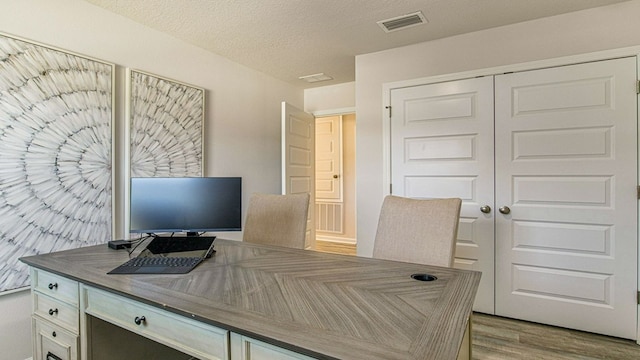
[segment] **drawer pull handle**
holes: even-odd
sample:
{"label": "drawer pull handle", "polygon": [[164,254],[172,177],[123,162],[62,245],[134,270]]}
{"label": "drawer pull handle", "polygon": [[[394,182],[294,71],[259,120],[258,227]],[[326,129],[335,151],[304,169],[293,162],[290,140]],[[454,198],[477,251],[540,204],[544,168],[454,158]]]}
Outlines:
{"label": "drawer pull handle", "polygon": [[50,290],[57,289],[58,285],[57,283],[50,283],[49,282],[48,287]]}
{"label": "drawer pull handle", "polygon": [[146,319],[145,316],[140,316],[142,317],[135,317],[134,321],[136,325],[140,325],[144,323],[145,323]]}
{"label": "drawer pull handle", "polygon": [[57,335],[55,331],[53,331],[52,334],[53,337],[56,337]]}
{"label": "drawer pull handle", "polygon": [[53,316],[54,314],[58,314],[58,310],[57,308],[55,309],[49,309],[48,314],[49,312],[49,315]]}
{"label": "drawer pull handle", "polygon": [[46,356],[46,360],[62,360],[61,358],[50,352],[48,352]]}

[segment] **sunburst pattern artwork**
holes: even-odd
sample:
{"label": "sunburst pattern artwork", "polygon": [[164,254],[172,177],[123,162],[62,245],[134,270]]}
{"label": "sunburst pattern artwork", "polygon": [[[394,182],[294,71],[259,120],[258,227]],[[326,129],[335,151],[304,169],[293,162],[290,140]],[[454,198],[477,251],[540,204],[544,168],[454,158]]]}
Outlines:
{"label": "sunburst pattern artwork", "polygon": [[130,155],[130,172],[132,177],[179,177],[202,176],[203,149],[202,144],[204,105],[204,90],[196,87],[135,70],[129,70],[129,85]]}
{"label": "sunburst pattern artwork", "polygon": [[0,34],[0,292],[27,286],[29,282],[27,267],[19,261],[19,257],[103,243],[112,238],[112,99],[113,65]]}

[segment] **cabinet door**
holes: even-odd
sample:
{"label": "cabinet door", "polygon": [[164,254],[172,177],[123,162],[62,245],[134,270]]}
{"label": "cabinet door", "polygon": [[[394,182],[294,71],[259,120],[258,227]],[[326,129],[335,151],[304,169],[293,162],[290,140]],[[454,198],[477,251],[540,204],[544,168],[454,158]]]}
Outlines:
{"label": "cabinet door", "polygon": [[496,314],[632,339],[636,337],[637,241],[637,146],[636,61],[634,57],[496,76],[496,207],[509,207],[509,214],[496,213]]}
{"label": "cabinet door", "polygon": [[37,360],[74,360],[78,359],[78,336],[67,331],[60,327],[34,316],[32,322],[34,338],[34,358]]}
{"label": "cabinet door", "polygon": [[415,198],[436,198],[457,197],[463,200],[457,240],[455,268],[478,270],[483,273],[473,310],[488,313],[494,313],[494,211],[488,209],[494,207],[494,156],[493,77],[485,77],[419,86],[391,90],[391,160],[392,194],[400,196]]}

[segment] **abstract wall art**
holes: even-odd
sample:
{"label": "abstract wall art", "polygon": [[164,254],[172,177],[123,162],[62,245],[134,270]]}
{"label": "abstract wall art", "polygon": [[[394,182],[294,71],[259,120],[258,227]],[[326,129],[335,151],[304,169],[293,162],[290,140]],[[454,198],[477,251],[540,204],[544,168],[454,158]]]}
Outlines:
{"label": "abstract wall art", "polygon": [[0,293],[26,286],[29,282],[27,267],[19,261],[19,257],[103,243],[111,239],[113,231],[112,180],[112,141],[114,65],[6,35],[0,34]]}
{"label": "abstract wall art", "polygon": [[127,116],[129,120],[130,142],[130,177],[190,177],[203,175],[203,133],[204,111],[204,89],[136,70],[129,69],[128,74],[128,82],[127,87],[128,97]]}

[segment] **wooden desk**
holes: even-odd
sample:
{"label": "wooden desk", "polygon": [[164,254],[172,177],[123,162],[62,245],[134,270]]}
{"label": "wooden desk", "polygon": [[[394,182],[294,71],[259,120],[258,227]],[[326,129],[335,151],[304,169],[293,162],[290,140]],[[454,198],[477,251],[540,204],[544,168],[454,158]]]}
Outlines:
{"label": "wooden desk", "polygon": [[[101,245],[20,259],[32,267],[34,303],[34,329],[42,342],[57,341],[49,336],[62,311],[49,314],[58,300],[63,305],[76,306],[78,324],[72,319],[61,327],[77,340],[81,359],[107,358],[104,349],[96,350],[97,346],[114,347],[97,335],[113,335],[113,329],[100,332],[103,320],[199,358],[255,359],[264,358],[300,358],[371,359],[456,359],[469,321],[481,273],[476,272],[260,245],[217,239],[215,243],[216,254],[186,275],[109,275],[105,274],[129,258],[126,252]],[[418,281],[411,278],[414,273],[427,273],[438,277],[436,281]],[[195,326],[199,328],[193,336],[187,330]],[[197,336],[205,336],[204,344]],[[121,342],[119,348],[129,346]],[[143,316],[145,320],[133,321]]]}

